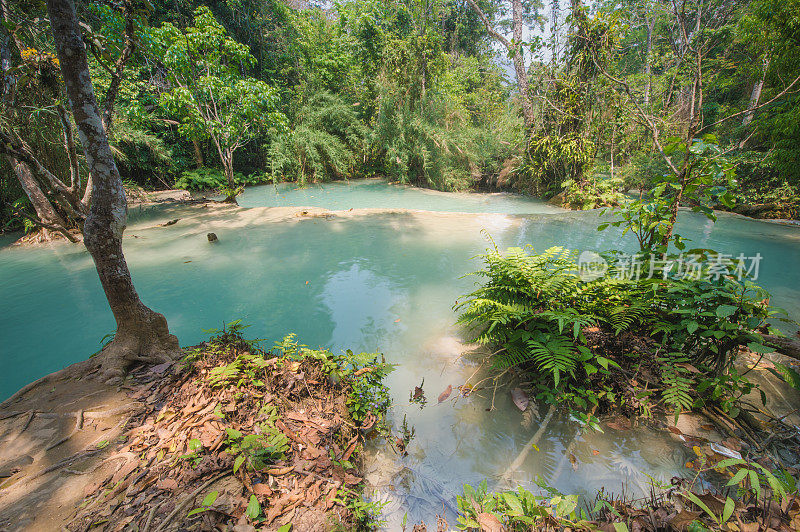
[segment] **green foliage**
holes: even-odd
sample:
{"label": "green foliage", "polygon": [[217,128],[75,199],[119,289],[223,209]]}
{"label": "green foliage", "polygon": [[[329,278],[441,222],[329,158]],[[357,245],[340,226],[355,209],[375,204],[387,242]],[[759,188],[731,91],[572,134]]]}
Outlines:
{"label": "green foliage", "polygon": [[262,431],[260,434],[253,434],[243,435],[240,431],[230,428],[226,428],[226,437],[225,444],[229,453],[236,457],[232,468],[235,474],[243,465],[252,470],[258,471],[285,458],[285,454],[289,449],[288,438],[273,425],[277,417],[274,406],[266,405],[268,411],[267,420],[259,424]]}
{"label": "green foliage", "polygon": [[[193,191],[212,190],[224,190],[228,185],[225,176],[220,169],[202,167],[197,169],[184,171],[175,182],[175,187]],[[255,173],[247,175],[234,171],[234,183],[238,186],[247,186],[260,184],[268,182],[268,176],[264,174]]]}
{"label": "green foliage", "polygon": [[[716,136],[706,135],[701,139],[694,139],[688,150],[689,163],[686,171],[680,175],[666,174],[648,195],[625,202],[610,210],[618,217],[613,222],[601,224],[597,230],[602,230],[610,226],[623,227],[623,234],[630,232],[636,237],[642,252],[665,253],[671,243],[679,250],[685,249],[685,240],[673,231],[677,220],[677,210],[682,201],[689,203],[692,210],[715,222],[716,216],[712,207],[720,203],[730,208],[734,205],[732,191],[736,186],[734,166],[722,156],[721,149],[716,143]],[[680,139],[673,138],[665,150],[669,154],[680,153],[688,148]]]}
{"label": "green foliage", "polygon": [[563,182],[564,192],[564,203],[571,208],[583,210],[601,207],[609,207],[617,205],[624,201],[624,195],[620,192],[622,185],[622,178],[603,178],[600,176],[595,176],[582,183],[569,179]]}
{"label": "green foliage", "polygon": [[228,183],[228,197],[234,197],[233,156],[236,150],[271,129],[275,133],[283,131],[286,126],[286,116],[278,110],[278,91],[264,81],[242,76],[242,68],[255,63],[248,47],[227,36],[226,32],[207,7],[200,7],[194,13],[194,26],[181,30],[167,22],[154,33],[155,48],[165,67],[171,86],[170,90],[161,94],[160,104],[167,112],[180,118],[179,133],[193,140],[212,140],[222,163]]}
{"label": "green foliage", "polygon": [[351,512],[354,520],[359,530],[377,530],[385,521],[380,518],[383,509],[389,502],[371,501],[365,501],[363,497],[358,493],[345,487],[338,490],[334,500],[341,504]]}
{"label": "green foliage", "polygon": [[[679,413],[712,402],[736,417],[738,400],[754,388],[732,365],[739,347],[744,346],[755,352],[770,351],[756,330],[767,326],[768,320],[779,319],[783,311],[768,306],[768,293],[745,278],[740,282],[732,275],[739,264],[720,262],[715,254],[696,278],[680,275],[673,270],[675,259],[664,258],[661,270],[650,269],[645,259],[641,277],[623,275],[631,266],[612,255],[607,256],[610,267],[605,277],[583,279],[574,253],[557,247],[536,255],[516,247],[502,253],[495,247],[483,256],[485,268],[476,273],[487,280],[457,306],[459,322],[471,328],[477,342],[493,346],[492,362],[497,369],[519,366],[531,375],[540,398],[569,404],[581,411],[602,404],[634,408],[647,415],[655,404]],[[620,372],[636,372],[645,366],[658,373],[662,390],[654,397],[620,385]]]}
{"label": "green foliage", "polygon": [[298,113],[299,126],[275,142],[271,148],[271,168],[274,175],[283,179],[292,180],[302,184],[308,181],[320,181],[357,176],[357,167],[363,160],[367,130],[357,114],[353,105],[347,103],[340,97],[327,92],[314,94]]}
{"label": "green foliage", "polygon": [[521,487],[515,491],[493,492],[488,491],[485,479],[475,488],[465,484],[463,495],[457,496],[458,520],[458,530],[488,529],[490,524],[496,522],[510,531],[521,532],[548,527],[557,521],[560,527],[578,529],[589,528],[588,516],[585,510],[579,508],[579,499],[577,495],[564,495],[549,487],[544,488],[549,491],[548,495],[537,495]]}
{"label": "green foliage", "polygon": [[313,350],[297,342],[294,334],[285,337],[282,341],[275,344],[275,350],[281,352],[286,360],[301,360],[308,357],[322,362],[324,370],[335,379],[348,382],[351,387],[346,403],[349,412],[353,420],[359,424],[368,421],[381,430],[385,429],[385,415],[391,403],[388,387],[383,383],[384,378],[394,369],[394,365],[386,363],[381,353],[364,353],[354,354],[350,349],[337,356],[326,350]]}

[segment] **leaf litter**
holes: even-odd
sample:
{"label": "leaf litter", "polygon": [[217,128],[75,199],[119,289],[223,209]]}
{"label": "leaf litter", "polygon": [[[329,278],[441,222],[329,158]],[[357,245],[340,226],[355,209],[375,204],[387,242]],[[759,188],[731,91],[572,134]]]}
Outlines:
{"label": "leaf litter", "polygon": [[289,362],[264,353],[256,372],[247,377],[230,369],[252,355],[249,344],[241,342],[224,345],[200,344],[189,361],[146,368],[132,375],[137,385],[130,399],[144,403],[147,407],[128,421],[126,437],[113,456],[125,458],[113,475],[84,489],[85,498],[66,528],[71,531],[88,530],[101,524],[104,531],[135,530],[150,532],[175,528],[189,530],[254,530],[253,525],[275,529],[292,522],[295,530],[330,530],[332,514],[345,526],[354,524],[346,495],[360,492],[359,451],[363,448],[364,432],[350,417],[346,403],[350,385],[346,379],[329,379],[320,361],[312,358]]}

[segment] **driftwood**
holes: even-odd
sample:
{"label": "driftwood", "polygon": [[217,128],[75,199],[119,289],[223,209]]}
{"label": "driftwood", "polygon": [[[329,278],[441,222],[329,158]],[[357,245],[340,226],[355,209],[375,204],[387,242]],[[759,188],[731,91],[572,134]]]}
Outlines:
{"label": "driftwood", "polygon": [[766,345],[774,348],[778,352],[784,355],[795,359],[800,360],[800,340],[795,339],[788,337],[783,337],[774,335],[762,334],[762,337]]}

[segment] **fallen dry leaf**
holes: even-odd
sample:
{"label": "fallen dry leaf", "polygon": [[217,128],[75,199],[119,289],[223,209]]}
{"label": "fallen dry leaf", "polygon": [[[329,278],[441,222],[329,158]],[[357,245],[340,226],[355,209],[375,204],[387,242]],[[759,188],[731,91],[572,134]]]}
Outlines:
{"label": "fallen dry leaf", "polygon": [[269,496],[272,495],[273,491],[267,484],[263,483],[258,483],[253,485],[253,492],[257,495]]}
{"label": "fallen dry leaf", "polygon": [[497,517],[489,513],[484,512],[477,515],[477,520],[482,532],[504,532],[505,529],[502,524]]}
{"label": "fallen dry leaf", "polygon": [[448,399],[452,392],[452,385],[448,385],[446,389],[440,394],[438,398],[438,402],[441,403]]}
{"label": "fallen dry leaf", "polygon": [[274,468],[267,470],[267,473],[273,476],[281,476],[286,474],[290,472],[294,469],[294,466],[286,466],[288,467],[278,468]]}
{"label": "fallen dry leaf", "polygon": [[524,411],[528,408],[529,402],[529,397],[521,388],[517,387],[512,390],[511,393],[512,399],[514,403],[520,411]]}

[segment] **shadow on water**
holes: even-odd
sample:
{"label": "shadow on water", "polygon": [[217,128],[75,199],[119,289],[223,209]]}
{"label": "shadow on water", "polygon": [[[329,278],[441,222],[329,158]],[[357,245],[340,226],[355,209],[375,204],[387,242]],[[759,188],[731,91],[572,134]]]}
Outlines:
{"label": "shadow on water", "polygon": [[[476,279],[462,276],[480,266],[474,257],[490,245],[482,231],[489,234],[500,247],[531,244],[540,251],[555,244],[579,250],[634,249],[634,240],[614,229],[597,232],[597,212],[564,212],[515,216],[499,214],[393,213],[334,216],[296,216],[298,209],[237,209],[232,207],[163,206],[132,213],[125,239],[126,255],[143,301],[164,314],[183,345],[198,343],[206,337],[201,327],[218,327],[225,321],[239,318],[251,325],[246,334],[272,342],[293,331],[306,345],[381,352],[399,367],[387,378],[394,401],[393,422],[398,427],[405,415],[418,434],[402,460],[386,448],[376,449],[367,465],[367,478],[389,505],[391,523],[409,513],[409,523],[429,518],[444,507],[452,524],[454,497],[465,483],[497,482],[541,424],[517,411],[507,393],[499,393],[490,412],[491,396],[486,392],[436,405],[436,398],[450,384],[454,389],[474,374],[477,365],[459,356],[466,348],[459,339],[452,307],[458,297],[472,290]],[[0,393],[4,398],[29,381],[86,357],[114,327],[91,260],[83,247],[62,244],[0,250],[0,338],[0,351],[6,370],[0,377]],[[650,476],[668,478],[682,470],[686,451],[663,435],[642,428],[576,436],[576,426],[567,420],[553,418],[545,434],[512,479],[530,486],[538,475],[562,490],[590,494],[602,487],[616,489],[624,482],[640,493]],[[799,315],[800,270],[792,266],[800,259],[800,230],[723,215],[715,226],[686,213],[681,218],[682,231],[698,245],[729,253],[762,254],[760,282],[774,292],[773,302]],[[424,409],[409,403],[409,393],[424,378],[428,404]],[[220,241],[212,245],[205,239],[208,232],[216,232]],[[175,218],[179,222],[166,227],[158,225]]]}

